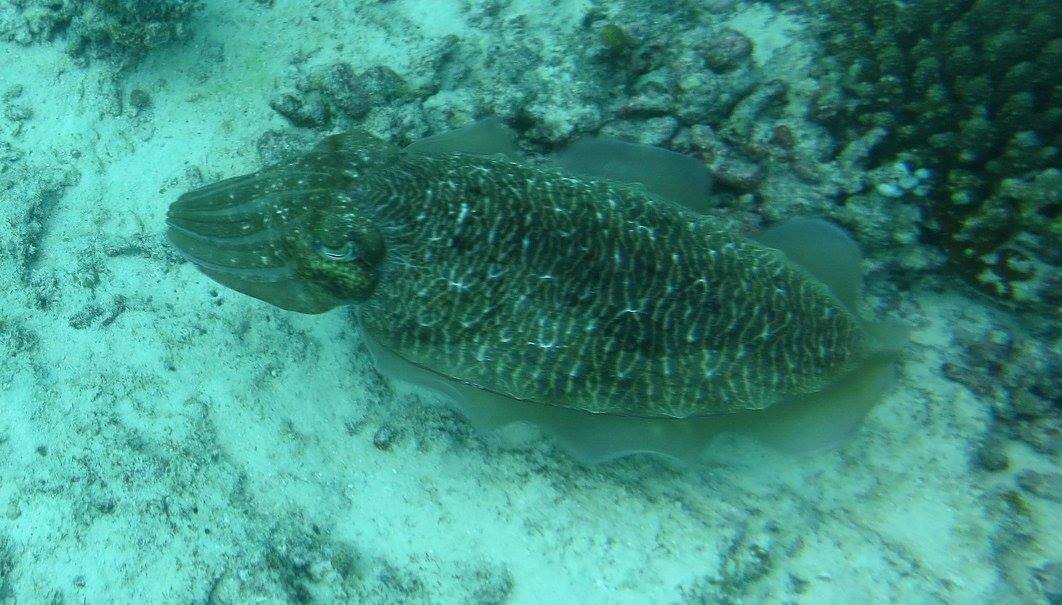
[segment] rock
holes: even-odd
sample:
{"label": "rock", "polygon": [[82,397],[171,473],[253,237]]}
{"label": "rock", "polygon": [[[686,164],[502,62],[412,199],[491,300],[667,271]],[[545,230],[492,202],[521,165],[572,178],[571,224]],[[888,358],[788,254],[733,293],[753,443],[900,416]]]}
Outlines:
{"label": "rock", "polygon": [[330,113],[327,106],[319,98],[301,99],[291,94],[284,94],[269,101],[270,107],[285,117],[295,126],[319,128],[327,125],[330,120]]}
{"label": "rock", "polygon": [[725,29],[710,41],[708,46],[705,50],[704,57],[708,66],[716,72],[723,73],[733,70],[745,64],[750,60],[753,46],[751,40],[743,34],[731,29]]}
{"label": "rock", "polygon": [[376,430],[373,436],[373,446],[382,451],[389,451],[393,445],[398,436],[398,431],[395,427],[388,425],[383,425]]}

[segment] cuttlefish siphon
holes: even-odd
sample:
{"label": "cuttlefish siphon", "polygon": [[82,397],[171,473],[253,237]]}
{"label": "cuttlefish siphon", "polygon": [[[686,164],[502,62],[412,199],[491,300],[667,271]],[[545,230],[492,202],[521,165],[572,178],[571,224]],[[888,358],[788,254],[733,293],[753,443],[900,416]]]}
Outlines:
{"label": "cuttlefish siphon", "polygon": [[545,166],[518,160],[497,123],[482,124],[399,148],[360,130],[329,136],[300,159],[186,193],[169,207],[168,238],[205,274],[223,285],[290,311],[315,314],[349,304],[381,371],[446,394],[476,426],[491,428],[522,422],[538,426],[582,461],[592,462],[643,451],[687,462],[699,460],[716,435],[734,433],[789,449],[829,443],[852,431],[887,388],[902,338],[898,329],[864,321],[858,313],[860,250],[838,227],[817,219],[796,220],[750,238],[741,236],[668,197],[685,172],[695,188],[708,184],[696,160],[665,151],[603,140],[581,145],[592,153],[627,157],[628,173],[611,162],[610,174],[628,174],[623,181],[593,175],[594,158],[557,157]]}

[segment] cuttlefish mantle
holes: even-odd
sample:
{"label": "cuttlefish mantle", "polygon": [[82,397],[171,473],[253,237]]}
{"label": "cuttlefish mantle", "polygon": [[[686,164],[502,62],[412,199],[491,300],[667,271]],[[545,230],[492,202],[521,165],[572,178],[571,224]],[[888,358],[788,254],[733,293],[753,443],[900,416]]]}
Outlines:
{"label": "cuttlefish mantle", "polygon": [[667,151],[606,140],[586,141],[552,157],[551,165],[535,167],[520,159],[508,130],[493,120],[398,148],[361,131],[329,136],[300,160],[220,182],[180,196],[168,212],[169,238],[199,269],[221,284],[285,309],[312,314],[349,304],[382,372],[443,392],[477,425],[486,428],[531,421],[584,462],[646,451],[693,463],[719,433],[741,433],[788,449],[833,441],[850,432],[885,391],[902,338],[896,330],[872,326],[858,315],[859,249],[839,228],[818,219],[795,221],[750,239],[730,232],[690,208],[705,203],[711,183],[699,162]]}

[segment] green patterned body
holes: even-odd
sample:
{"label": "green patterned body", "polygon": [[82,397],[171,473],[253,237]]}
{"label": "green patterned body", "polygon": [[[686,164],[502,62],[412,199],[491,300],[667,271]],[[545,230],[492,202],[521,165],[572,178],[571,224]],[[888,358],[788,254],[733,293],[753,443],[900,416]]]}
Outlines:
{"label": "green patterned body", "polygon": [[[255,205],[257,212],[279,216],[287,234],[269,243],[270,267],[285,267],[287,278],[250,283],[232,262],[230,275],[203,261],[207,253],[189,255],[222,283],[287,308],[314,312],[352,302],[362,330],[401,358],[445,377],[519,400],[594,412],[645,417],[689,417],[764,408],[791,395],[817,391],[858,364],[865,355],[864,336],[855,318],[821,283],[790,263],[782,253],[718,228],[712,221],[645,193],[640,187],[588,180],[499,159],[463,154],[417,155],[381,146],[371,153],[354,154],[348,140],[310,162],[317,174],[333,174],[317,187],[300,191],[293,179],[307,168],[280,167],[257,173],[255,192],[286,190],[282,199]],[[382,242],[383,254],[365,254],[367,227],[350,239],[362,253],[322,268],[312,244],[337,231],[337,225],[372,225],[371,241]],[[194,233],[194,219],[216,196],[205,190],[183,206],[179,200],[171,211],[171,228]],[[270,290],[309,281],[312,287],[301,299],[274,300]],[[303,299],[316,296],[321,302],[306,306]]]}
{"label": "green patterned body", "polygon": [[822,285],[790,266],[780,253],[714,228],[712,224],[668,202],[651,199],[638,188],[586,181],[501,160],[453,155],[409,158],[365,178],[356,195],[385,231],[391,259],[383,268],[376,292],[356,309],[362,328],[401,357],[437,372],[518,399],[587,410],[628,415],[681,417],[764,407],[785,394],[814,391],[846,368],[859,352],[859,335],[851,316],[832,299]]}

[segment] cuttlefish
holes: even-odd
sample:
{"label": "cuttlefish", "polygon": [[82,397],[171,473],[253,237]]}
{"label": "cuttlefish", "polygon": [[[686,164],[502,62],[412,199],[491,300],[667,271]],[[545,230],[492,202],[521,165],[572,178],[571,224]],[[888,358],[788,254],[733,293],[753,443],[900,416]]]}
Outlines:
{"label": "cuttlefish", "polygon": [[331,135],[298,160],[222,181],[182,195],[168,210],[168,237],[203,273],[225,286],[290,311],[314,314],[349,304],[381,372],[443,393],[480,428],[523,422],[539,426],[582,461],[596,461],[644,451],[692,463],[720,433],[747,435],[784,448],[830,442],[851,431],[885,391],[902,337],[896,328],[866,321],[859,315],[860,253],[840,228],[819,219],[796,220],[748,238],[689,207],[704,201],[711,183],[698,160],[658,149],[599,139],[588,140],[537,164],[519,156],[505,127],[489,121],[400,148],[360,130]]}

